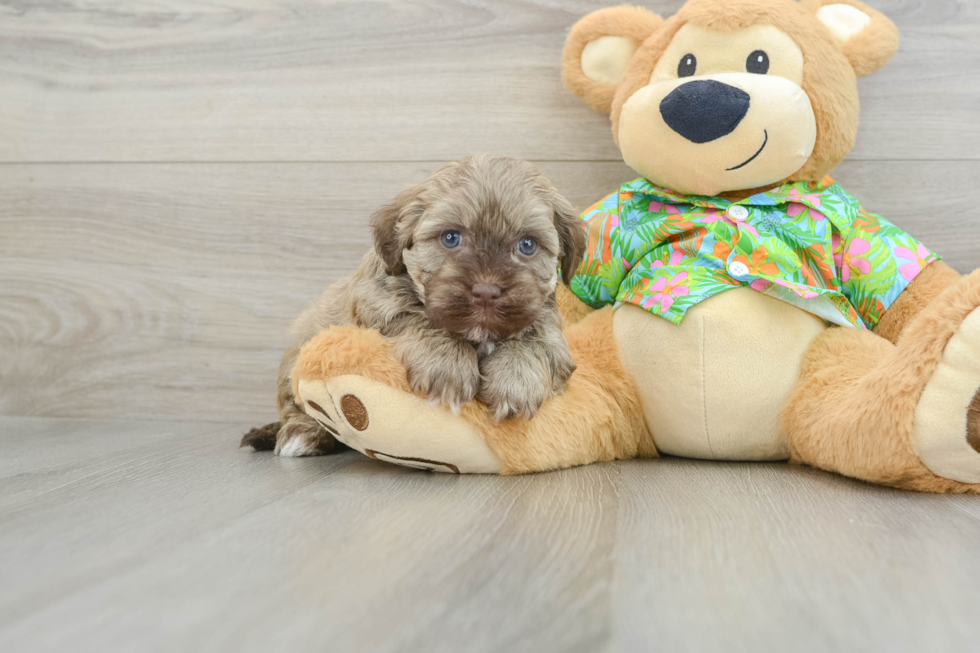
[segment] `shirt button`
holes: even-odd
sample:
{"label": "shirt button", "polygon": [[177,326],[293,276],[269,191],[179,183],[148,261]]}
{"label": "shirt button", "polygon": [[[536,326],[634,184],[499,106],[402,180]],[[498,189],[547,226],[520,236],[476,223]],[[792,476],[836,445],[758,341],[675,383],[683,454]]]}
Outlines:
{"label": "shirt button", "polygon": [[728,269],[731,276],[736,278],[741,277],[747,276],[750,271],[747,265],[739,261],[735,261],[730,264]]}
{"label": "shirt button", "polygon": [[748,209],[742,205],[731,205],[726,212],[727,216],[733,220],[738,221],[744,220],[748,217],[749,213]]}

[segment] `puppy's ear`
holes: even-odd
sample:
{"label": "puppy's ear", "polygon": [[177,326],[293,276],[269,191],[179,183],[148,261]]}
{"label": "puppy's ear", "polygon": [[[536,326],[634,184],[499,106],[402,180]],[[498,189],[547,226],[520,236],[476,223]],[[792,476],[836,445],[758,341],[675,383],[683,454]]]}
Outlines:
{"label": "puppy's ear", "polygon": [[566,286],[570,284],[582,261],[586,247],[586,236],[583,222],[569,202],[552,187],[549,193],[549,202],[553,210],[553,216],[555,227],[557,231],[561,250],[559,258],[563,281]]}
{"label": "puppy's ear", "polygon": [[373,239],[376,251],[384,263],[388,275],[398,275],[405,271],[402,255],[403,251],[411,247],[413,243],[412,236],[415,225],[426,208],[420,199],[421,185],[402,191],[391,203],[377,209],[372,218]]}
{"label": "puppy's ear", "polygon": [[634,53],[645,40],[662,26],[663,19],[643,8],[627,5],[598,10],[580,19],[572,28],[566,40],[562,56],[562,76],[566,87],[599,112],[606,113],[610,111],[616,89]]}
{"label": "puppy's ear", "polygon": [[857,0],[806,0],[805,4],[816,13],[818,19],[831,33],[834,39],[838,42],[858,77],[867,75],[881,68],[891,60],[899,47],[899,32],[895,24],[880,12],[871,8]]}

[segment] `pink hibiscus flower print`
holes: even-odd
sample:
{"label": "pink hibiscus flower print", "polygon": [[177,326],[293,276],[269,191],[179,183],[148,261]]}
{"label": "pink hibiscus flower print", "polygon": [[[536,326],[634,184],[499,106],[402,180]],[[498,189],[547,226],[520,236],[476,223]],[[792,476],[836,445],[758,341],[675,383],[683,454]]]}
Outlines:
{"label": "pink hibiscus flower print", "polygon": [[[791,217],[796,217],[801,214],[804,210],[808,208],[807,206],[801,203],[794,202],[787,205],[787,215]],[[825,215],[819,211],[813,208],[810,208],[809,213],[809,217],[818,222],[827,219]],[[814,197],[814,199],[819,205],[819,200]]]}
{"label": "pink hibiscus flower print", "polygon": [[684,259],[684,253],[677,250],[673,250],[670,255],[670,259],[668,263],[658,259],[652,263],[651,268],[656,268],[666,266],[675,266],[681,263]]}
{"label": "pink hibiscus flower print", "polygon": [[681,212],[678,206],[674,204],[666,203],[655,200],[650,200],[648,207],[648,212],[653,213],[659,213],[664,212],[668,214],[680,214]]}
{"label": "pink hibiscus flower print", "polygon": [[852,268],[857,270],[861,274],[868,274],[871,270],[871,265],[869,261],[860,257],[870,251],[870,244],[866,241],[860,238],[854,238],[850,243],[846,251],[838,247],[839,243],[839,237],[833,236],[835,253],[834,258],[835,264],[841,272],[841,278],[843,282],[847,283],[850,279],[852,275]]}
{"label": "pink hibiscus flower print", "polygon": [[697,222],[704,224],[720,221],[725,216],[714,208],[702,208],[703,213],[700,211],[694,211],[692,215],[699,216]]}
{"label": "pink hibiscus flower print", "polygon": [[[798,203],[802,200],[805,200],[818,209],[822,207],[819,196],[814,194],[801,194],[797,188],[792,188],[789,192],[787,198],[790,202]],[[798,209],[796,213],[797,215],[800,211]],[[790,213],[791,216],[796,214]]]}
{"label": "pink hibiscus flower print", "polygon": [[759,236],[757,229],[743,220],[735,220],[725,213],[713,208],[709,208],[705,210],[705,215],[695,221],[702,224],[709,224],[717,222],[723,222],[733,227],[738,231],[744,230],[751,234],[758,240]]}
{"label": "pink hibiscus flower print", "polygon": [[905,280],[910,281],[914,279],[927,265],[935,260],[933,255],[921,244],[917,244],[914,252],[904,247],[896,247],[894,252],[899,258],[910,261],[910,262],[900,266],[899,270]]}
{"label": "pink hibiscus flower print", "polygon": [[644,309],[650,309],[659,304],[661,312],[668,311],[676,299],[688,295],[690,291],[688,286],[679,285],[688,278],[688,272],[681,272],[668,281],[666,277],[661,277],[649,286],[648,291],[652,293],[641,305]]}

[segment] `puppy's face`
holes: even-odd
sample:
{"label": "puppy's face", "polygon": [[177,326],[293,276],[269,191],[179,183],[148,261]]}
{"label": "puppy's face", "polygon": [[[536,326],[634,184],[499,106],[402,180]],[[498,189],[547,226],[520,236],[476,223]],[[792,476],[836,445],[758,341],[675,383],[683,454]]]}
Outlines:
{"label": "puppy's face", "polygon": [[535,320],[555,289],[558,279],[560,247],[551,208],[532,192],[517,188],[500,195],[484,184],[479,184],[465,192],[437,197],[414,229],[413,246],[403,252],[404,263],[425,304],[427,314],[434,325],[478,342],[498,340],[521,330]]}
{"label": "puppy's face", "polygon": [[390,272],[409,274],[433,324],[475,342],[501,340],[524,329],[535,320],[554,295],[560,267],[566,284],[577,269],[584,249],[584,231],[572,208],[529,163],[507,157],[480,155],[451,164],[420,185],[402,194],[395,203],[379,212],[375,221],[375,243]]}

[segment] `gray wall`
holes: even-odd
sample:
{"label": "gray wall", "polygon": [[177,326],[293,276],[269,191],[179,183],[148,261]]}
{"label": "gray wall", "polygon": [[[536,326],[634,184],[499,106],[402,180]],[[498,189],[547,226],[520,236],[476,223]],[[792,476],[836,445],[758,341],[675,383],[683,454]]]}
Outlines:
{"label": "gray wall", "polygon": [[[329,283],[351,268],[369,243],[366,223],[374,207],[450,159],[477,151],[497,151],[534,160],[577,205],[584,207],[634,175],[621,163],[606,121],[560,87],[559,58],[565,31],[579,17],[603,2],[490,2],[437,0],[357,2],[238,2],[212,6],[178,0],[98,4],[69,0],[58,3],[13,2],[0,6],[0,415],[271,420],[275,369],[291,318]],[[903,30],[903,48],[890,66],[862,82],[863,122],[858,144],[835,176],[868,207],[916,233],[962,272],[979,266],[980,138],[980,3],[970,0],[874,0]],[[663,14],[676,10],[680,0],[645,3]]]}

